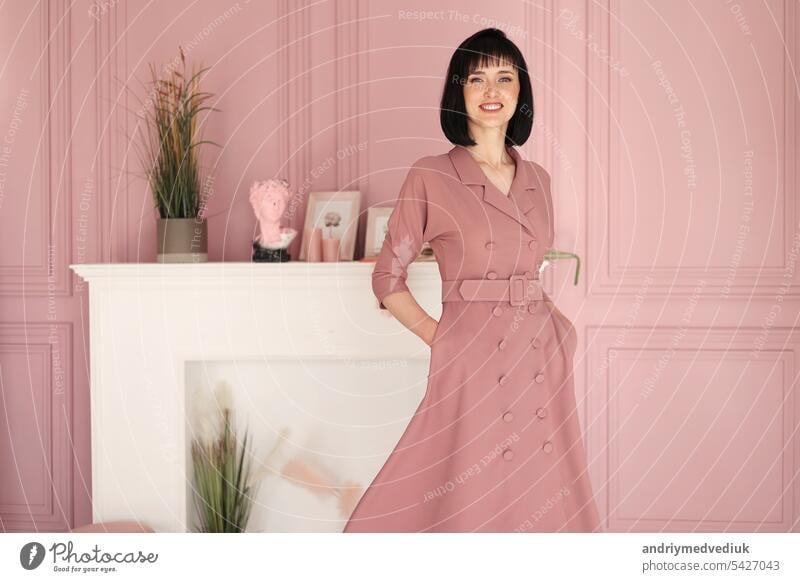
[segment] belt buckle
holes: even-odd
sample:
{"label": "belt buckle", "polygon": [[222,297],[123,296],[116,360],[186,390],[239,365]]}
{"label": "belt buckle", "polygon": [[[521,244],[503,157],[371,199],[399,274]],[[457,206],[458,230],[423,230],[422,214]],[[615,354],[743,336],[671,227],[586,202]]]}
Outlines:
{"label": "belt buckle", "polygon": [[509,277],[509,284],[510,304],[513,306],[525,305],[526,291],[526,283],[527,279],[525,275],[513,275]]}

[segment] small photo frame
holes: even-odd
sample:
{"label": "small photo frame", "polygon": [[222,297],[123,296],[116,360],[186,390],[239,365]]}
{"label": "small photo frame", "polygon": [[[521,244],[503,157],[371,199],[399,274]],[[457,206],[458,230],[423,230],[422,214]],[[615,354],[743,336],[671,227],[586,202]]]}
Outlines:
{"label": "small photo frame", "polygon": [[330,238],[336,238],[341,239],[339,261],[353,261],[355,252],[355,242],[359,216],[361,195],[360,191],[325,191],[310,193],[305,215],[304,227],[299,260],[304,261],[307,256],[307,233],[314,228],[321,228],[323,239]]}
{"label": "small photo frame", "polygon": [[394,207],[372,207],[368,209],[367,220],[367,226],[365,235],[364,250],[363,257],[376,257],[379,253],[383,244],[388,228],[388,221]]}

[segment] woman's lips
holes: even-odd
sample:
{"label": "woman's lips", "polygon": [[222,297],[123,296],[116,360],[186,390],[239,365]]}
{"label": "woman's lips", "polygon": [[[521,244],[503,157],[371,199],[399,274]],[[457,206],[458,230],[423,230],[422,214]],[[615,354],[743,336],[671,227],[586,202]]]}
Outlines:
{"label": "woman's lips", "polygon": [[480,104],[479,108],[483,111],[488,112],[496,112],[501,110],[503,106],[500,102],[491,102],[489,103]]}

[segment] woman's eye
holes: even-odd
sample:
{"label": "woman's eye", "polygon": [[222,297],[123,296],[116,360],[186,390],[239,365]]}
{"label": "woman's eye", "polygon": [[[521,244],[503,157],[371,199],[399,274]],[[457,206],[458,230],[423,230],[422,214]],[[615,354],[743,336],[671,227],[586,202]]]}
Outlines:
{"label": "woman's eye", "polygon": [[512,79],[508,77],[504,77],[499,80],[504,81],[511,82],[512,80]]}
{"label": "woman's eye", "polygon": [[479,78],[471,78],[469,82],[472,83],[480,82],[483,80]]}

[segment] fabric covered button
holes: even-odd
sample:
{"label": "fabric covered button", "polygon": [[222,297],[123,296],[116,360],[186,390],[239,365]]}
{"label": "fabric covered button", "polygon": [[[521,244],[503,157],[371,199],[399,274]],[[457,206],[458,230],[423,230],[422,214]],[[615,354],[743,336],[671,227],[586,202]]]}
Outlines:
{"label": "fabric covered button", "polygon": [[525,271],[525,273],[524,274],[527,279],[532,279],[533,277],[533,275],[531,271]]}
{"label": "fabric covered button", "polygon": [[502,350],[503,349],[506,347],[506,343],[507,343],[505,339],[501,339],[499,343],[498,344],[498,349]]}
{"label": "fabric covered button", "polygon": [[502,315],[503,310],[501,306],[496,306],[493,310],[493,314],[498,317],[501,315]]}
{"label": "fabric covered button", "polygon": [[503,414],[502,418],[504,422],[509,423],[513,420],[513,415],[511,412],[507,412]]}
{"label": "fabric covered button", "polygon": [[543,444],[542,449],[545,453],[548,453],[552,452],[553,448],[553,444],[549,441],[545,441]]}
{"label": "fabric covered button", "polygon": [[504,385],[505,384],[507,380],[507,376],[505,375],[500,375],[498,381],[500,385]]}
{"label": "fabric covered button", "polygon": [[513,452],[509,449],[505,449],[503,452],[503,458],[507,461],[509,461],[513,459]]}
{"label": "fabric covered button", "polygon": [[529,241],[528,245],[531,250],[535,249],[537,247],[538,243],[538,241],[534,239],[534,240]]}
{"label": "fabric covered button", "polygon": [[497,279],[497,273],[493,271],[489,271],[487,274],[487,278],[491,280]]}
{"label": "fabric covered button", "polygon": [[496,243],[490,241],[485,244],[485,248],[488,250],[494,250],[496,247]]}
{"label": "fabric covered button", "polygon": [[530,313],[534,313],[536,310],[536,303],[537,302],[533,301],[528,304],[528,312]]}
{"label": "fabric covered button", "polygon": [[542,419],[546,417],[547,415],[547,411],[545,408],[541,407],[536,410],[536,414],[538,418]]}
{"label": "fabric covered button", "polygon": [[540,373],[535,377],[535,382],[540,384],[543,383],[545,378],[544,374]]}
{"label": "fabric covered button", "polygon": [[534,348],[534,349],[538,349],[541,345],[541,341],[537,338],[533,338],[531,342]]}

